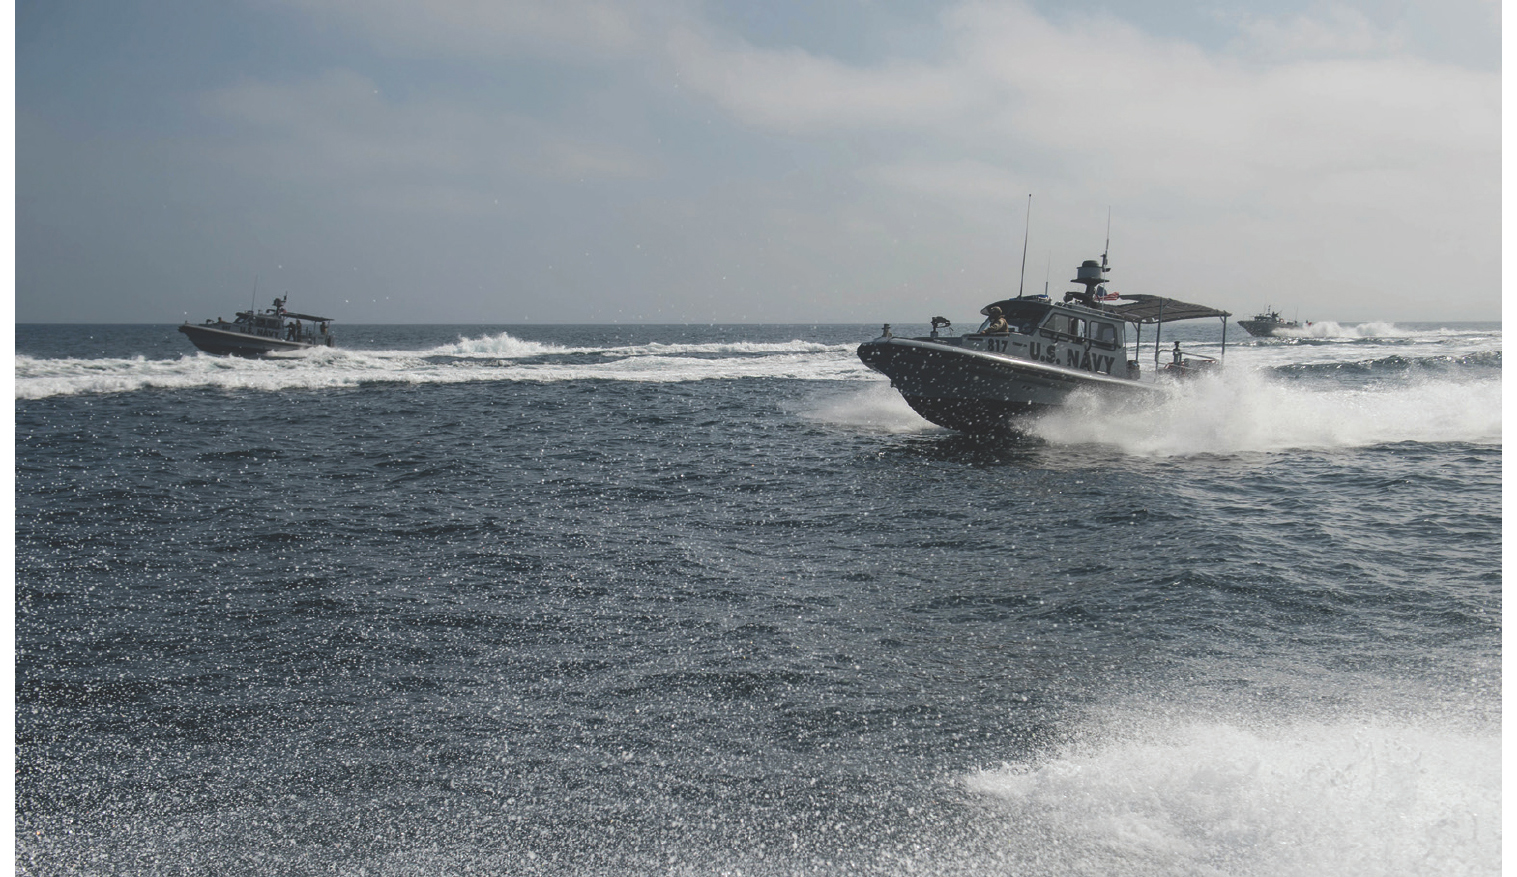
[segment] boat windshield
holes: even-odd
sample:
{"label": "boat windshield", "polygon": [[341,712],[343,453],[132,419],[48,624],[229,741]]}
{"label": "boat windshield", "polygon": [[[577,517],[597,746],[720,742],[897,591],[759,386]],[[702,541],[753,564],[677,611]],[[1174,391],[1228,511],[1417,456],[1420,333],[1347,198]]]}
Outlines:
{"label": "boat windshield", "polygon": [[1019,299],[1008,299],[991,304],[982,309],[981,313],[987,315],[991,307],[1000,308],[1012,331],[1019,334],[1032,334],[1052,306],[1045,300]]}

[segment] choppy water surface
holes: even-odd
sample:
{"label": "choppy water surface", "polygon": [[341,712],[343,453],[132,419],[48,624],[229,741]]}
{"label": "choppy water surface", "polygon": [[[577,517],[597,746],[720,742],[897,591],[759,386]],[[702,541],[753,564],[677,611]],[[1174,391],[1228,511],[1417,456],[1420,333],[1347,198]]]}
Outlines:
{"label": "choppy water surface", "polygon": [[[17,857],[24,873],[1152,875],[1489,874],[1499,871],[1500,327],[1320,324],[1287,339],[1228,338],[1227,370],[1139,411],[1082,401],[1019,439],[968,439],[924,423],[852,353],[878,326],[353,327],[337,349],[257,362],[197,356],[170,326],[17,327],[16,382]],[[1186,344],[1213,353],[1219,339],[1195,329]]]}

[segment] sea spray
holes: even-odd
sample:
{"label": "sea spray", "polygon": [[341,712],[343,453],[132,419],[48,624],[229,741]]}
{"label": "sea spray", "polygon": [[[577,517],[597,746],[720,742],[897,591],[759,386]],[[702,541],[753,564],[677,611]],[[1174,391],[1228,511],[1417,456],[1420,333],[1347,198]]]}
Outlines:
{"label": "sea spray", "polygon": [[657,342],[633,345],[609,345],[602,347],[569,347],[520,339],[506,332],[474,338],[461,337],[456,343],[440,346],[424,351],[424,355],[466,357],[503,358],[528,358],[559,354],[596,354],[612,357],[655,356],[700,356],[840,353],[852,350],[852,345],[832,345],[800,340],[764,343],[758,342],[680,343]]}
{"label": "sea spray", "polygon": [[1276,329],[1273,336],[1277,338],[1353,339],[1408,337],[1415,334],[1412,330],[1399,328],[1388,322],[1369,322],[1354,324],[1342,324],[1331,321],[1318,321],[1293,329]]}
{"label": "sea spray", "polygon": [[911,433],[933,431],[941,431],[941,427],[931,423],[913,411],[903,398],[884,381],[873,381],[865,386],[818,398],[800,412],[802,416],[817,422],[884,433]]}
{"label": "sea spray", "polygon": [[1215,375],[1171,385],[1156,399],[1114,399],[1093,394],[1077,394],[1068,405],[1033,421],[1031,433],[1056,444],[1106,444],[1132,455],[1158,456],[1276,452],[1294,449],[1358,448],[1400,442],[1500,442],[1501,432],[1501,386],[1498,378],[1432,379],[1389,382],[1371,387],[1283,382],[1261,371],[1232,368]]}
{"label": "sea spray", "polygon": [[123,358],[51,359],[16,356],[16,398],[37,399],[61,395],[119,393],[150,389],[198,389],[275,391],[347,388],[379,383],[450,384],[501,381],[550,382],[600,380],[660,383],[766,377],[807,381],[868,379],[870,374],[852,355],[852,346],[792,340],[779,342],[657,343],[598,347],[563,345],[522,340],[506,332],[415,350],[323,348],[255,360],[193,353],[170,359]]}
{"label": "sea spray", "polygon": [[1202,721],[1137,720],[1125,733],[1071,746],[1052,756],[976,772],[964,778],[965,787],[985,801],[1010,872],[1024,874],[1280,875],[1285,874],[1398,875],[1496,874],[1500,861],[1500,734],[1493,729],[1480,732],[1409,721],[1348,717],[1338,722],[1248,726]]}
{"label": "sea spray", "polygon": [[562,346],[520,339],[506,332],[474,338],[460,337],[458,341],[452,344],[443,345],[424,351],[424,355],[468,357],[520,358],[555,353],[576,352]]}

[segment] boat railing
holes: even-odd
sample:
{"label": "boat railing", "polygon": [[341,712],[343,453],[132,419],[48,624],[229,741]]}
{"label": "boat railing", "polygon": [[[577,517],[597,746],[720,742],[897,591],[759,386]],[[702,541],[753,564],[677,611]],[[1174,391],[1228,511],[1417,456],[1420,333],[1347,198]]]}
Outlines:
{"label": "boat railing", "polygon": [[1172,362],[1165,364],[1163,369],[1164,373],[1185,377],[1193,376],[1208,372],[1219,367],[1222,361],[1217,358],[1200,354],[1187,353]]}
{"label": "boat railing", "polygon": [[321,324],[298,324],[292,321],[277,325],[270,325],[266,322],[252,321],[243,318],[245,314],[239,314],[239,319],[234,322],[228,322],[222,319],[213,320],[207,319],[203,325],[248,336],[295,342],[319,346],[335,346],[335,335],[328,326]]}

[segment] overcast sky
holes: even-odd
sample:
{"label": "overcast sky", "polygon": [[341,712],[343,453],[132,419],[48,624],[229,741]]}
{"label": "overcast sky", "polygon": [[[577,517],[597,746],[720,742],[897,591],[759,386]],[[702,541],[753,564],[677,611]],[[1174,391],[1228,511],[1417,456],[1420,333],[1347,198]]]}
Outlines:
{"label": "overcast sky", "polygon": [[1018,291],[1028,194],[1032,195],[1025,287],[1065,290],[1080,260],[1101,255],[1110,211],[1113,290],[1172,295],[1250,315],[1267,304],[1313,321],[1500,319],[1500,5],[1494,0],[1168,0],[1017,2],[590,0],[170,0],[19,0],[16,7],[16,320],[171,323],[217,316],[288,291],[291,308],[349,322],[916,322],[939,313],[967,323],[982,304]]}

